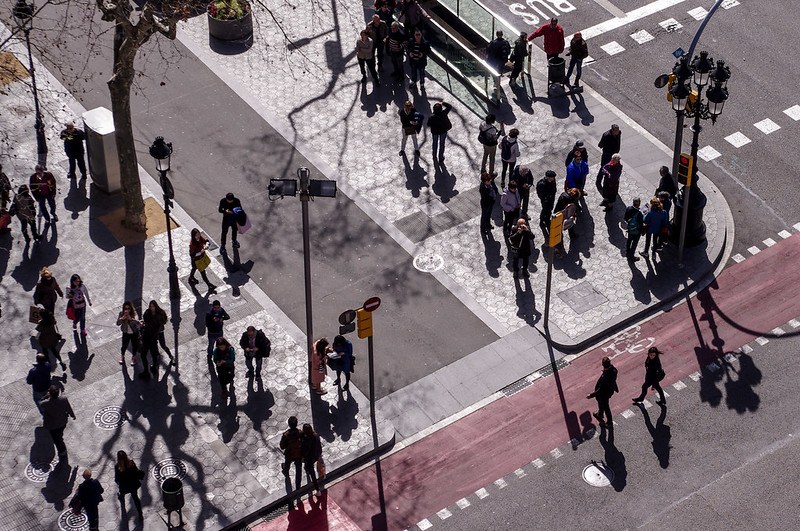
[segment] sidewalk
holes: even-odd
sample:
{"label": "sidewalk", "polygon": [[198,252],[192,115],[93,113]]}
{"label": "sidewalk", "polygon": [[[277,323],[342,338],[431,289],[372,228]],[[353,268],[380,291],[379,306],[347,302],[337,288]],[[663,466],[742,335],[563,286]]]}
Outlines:
{"label": "sidewalk", "polygon": [[[141,493],[145,515],[143,529],[162,527],[160,481],[174,475],[184,480],[186,529],[215,529],[231,521],[235,514],[250,512],[285,494],[278,440],[290,415],[297,415],[301,422],[311,422],[321,435],[329,472],[372,449],[367,400],[357,389],[351,395],[310,396],[306,380],[305,335],[235,265],[222,263],[216,251],[208,275],[219,286],[217,294],[195,293],[186,282],[190,267],[186,249],[194,222],[178,205],[172,214],[177,226],[172,232],[181,288],[176,345],[168,328],[168,342],[180,363],[170,370],[163,359],[157,380],[145,381],[135,376],[142,367],[119,366],[119,332],[114,322],[124,299],[145,305],[153,298],[169,312],[166,233],[162,230],[146,240],[123,247],[107,226],[120,204],[120,198],[106,196],[84,182],[66,181],[66,161],[58,134],[64,122],[79,118],[83,108],[39,65],[36,70],[50,151],[47,165],[59,183],[58,211],[60,220],[37,245],[24,245],[16,218],[11,233],[0,234],[0,294],[4,337],[0,353],[8,362],[0,378],[0,464],[6,472],[0,480],[0,516],[8,529],[85,529],[85,518],[71,516],[66,507],[85,467],[91,467],[107,492],[100,508],[101,527],[110,530],[134,526],[133,510],[121,515],[113,479],[116,451],[124,448],[147,474]],[[49,434],[42,428],[25,379],[36,349],[33,327],[26,319],[39,269],[46,264],[64,289],[72,272],[82,275],[94,303],[86,316],[89,334],[85,343],[70,335],[62,300],[57,305],[58,326],[66,341],[61,351],[69,369],[53,373],[63,385],[78,417],[64,432],[70,461],[58,464]],[[204,316],[212,299],[219,299],[231,318],[224,329],[234,345],[249,324],[263,329],[272,342],[272,356],[264,362],[263,381],[248,382],[240,354],[235,381],[236,397],[226,405],[221,403],[218,384],[207,367]],[[0,113],[6,126],[0,158],[15,187],[27,181],[36,160],[32,99],[28,88],[22,81],[3,86],[6,94],[0,96]],[[145,196],[158,214],[152,220],[164,224],[155,181],[140,168]],[[393,427],[378,415],[379,445],[393,440]],[[15,47],[18,58],[27,57]]]}

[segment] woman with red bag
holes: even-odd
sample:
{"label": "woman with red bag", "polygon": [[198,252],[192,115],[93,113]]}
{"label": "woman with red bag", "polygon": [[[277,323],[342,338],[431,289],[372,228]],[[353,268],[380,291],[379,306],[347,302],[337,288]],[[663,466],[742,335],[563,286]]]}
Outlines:
{"label": "woman with red bag", "polygon": [[72,274],[70,281],[70,286],[65,294],[68,300],[66,312],[68,318],[73,321],[72,329],[76,330],[79,323],[80,329],[82,335],[87,335],[85,318],[86,310],[86,304],[92,305],[88,289],[83,283],[81,277],[77,274]]}
{"label": "woman with red bag", "polygon": [[191,238],[189,246],[189,250],[191,263],[191,269],[188,281],[190,285],[197,285],[199,282],[194,275],[196,271],[200,271],[200,275],[208,287],[209,291],[213,291],[216,287],[209,280],[206,273],[206,269],[210,264],[211,260],[206,251],[208,245],[208,241],[197,227],[191,230]]}

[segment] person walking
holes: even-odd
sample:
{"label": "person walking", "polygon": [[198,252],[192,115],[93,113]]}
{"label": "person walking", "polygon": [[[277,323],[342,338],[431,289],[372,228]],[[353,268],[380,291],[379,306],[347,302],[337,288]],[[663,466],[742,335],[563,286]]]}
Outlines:
{"label": "person walking", "polygon": [[342,335],[338,335],[334,337],[332,348],[333,352],[329,356],[329,360],[335,356],[338,361],[333,366],[336,373],[336,378],[333,383],[338,386],[341,384],[341,376],[343,372],[345,376],[345,384],[342,389],[349,392],[349,386],[351,375],[354,369],[354,363],[353,346],[351,342]]}
{"label": "person walking", "polygon": [[102,493],[104,489],[98,480],[92,478],[92,469],[85,468],[82,475],[84,480],[78,488],[77,494],[81,504],[87,515],[90,531],[95,531],[99,529],[99,503],[103,501]]}
{"label": "person walking", "polygon": [[82,335],[86,335],[86,305],[93,306],[89,295],[89,291],[79,275],[73,274],[70,279],[70,286],[66,292],[67,304],[67,316],[73,321],[72,326],[74,332],[80,323],[80,331]]}
{"label": "person walking", "polygon": [[566,166],[565,191],[574,188],[578,189],[583,196],[587,195],[584,190],[585,184],[589,171],[588,163],[583,158],[582,152],[579,150],[575,150],[573,160]]}
{"label": "person walking", "polygon": [[611,128],[607,131],[603,133],[597,146],[602,150],[600,166],[596,179],[596,187],[600,189],[603,176],[602,170],[611,159],[614,154],[619,154],[621,150],[621,132],[619,126],[616,124],[612,124]]}
{"label": "person walking", "polygon": [[489,173],[484,171],[481,175],[481,184],[479,188],[480,196],[481,217],[480,224],[480,230],[482,235],[489,235],[493,227],[491,218],[495,203],[500,194],[494,179]]}
{"label": "person walking", "polygon": [[582,66],[583,62],[589,55],[587,42],[582,37],[581,32],[576,32],[573,36],[571,40],[569,49],[565,55],[570,57],[570,61],[566,77],[567,84],[569,84],[574,67],[576,73],[574,82],[570,85],[574,88],[580,88],[579,81],[582,74]]}
{"label": "person walking", "polygon": [[450,104],[443,101],[433,105],[433,114],[427,119],[427,124],[430,129],[432,145],[432,153],[435,161],[437,157],[440,162],[444,162],[445,145],[448,131],[452,130],[452,124],[448,115],[452,108]]}
{"label": "person walking", "polygon": [[507,171],[510,179],[514,171],[517,160],[520,156],[519,144],[517,140],[519,135],[519,130],[513,127],[506,136],[504,136],[500,142],[502,167],[501,180],[501,187],[505,188],[505,180]]}
{"label": "person walking", "polygon": [[558,23],[558,18],[552,18],[549,22],[541,26],[528,37],[528,41],[532,41],[536,38],[542,36],[544,41],[543,46],[548,62],[552,59],[557,57],[565,50],[565,40],[563,28]]}
{"label": "person walking", "polygon": [[530,257],[533,244],[533,236],[525,218],[522,217],[517,220],[516,225],[514,230],[509,238],[509,247],[514,255],[512,259],[513,275],[514,279],[519,278],[520,272],[520,261],[522,264],[522,278],[529,278],[530,274],[528,270]]}
{"label": "person walking", "polygon": [[533,185],[533,177],[532,173],[528,167],[524,165],[515,167],[509,178],[517,183],[517,189],[520,195],[521,203],[521,216],[529,219],[527,213],[529,204],[530,190]]}
{"label": "person walking", "polygon": [[386,40],[389,56],[392,62],[393,68],[392,74],[394,81],[399,83],[403,80],[404,74],[403,62],[404,58],[404,51],[406,40],[406,35],[400,27],[399,23],[395,21],[391,23],[390,30]]}
{"label": "person walking", "polygon": [[311,359],[311,388],[316,394],[323,395],[328,393],[323,387],[323,383],[327,374],[327,370],[326,366],[328,354],[333,351],[327,339],[321,338],[315,342]]}
{"label": "person walking", "polygon": [[51,385],[48,390],[47,396],[38,404],[43,417],[43,427],[49,431],[58,455],[60,461],[67,461],[67,449],[64,440],[64,432],[67,425],[69,416],[76,421],[76,416],[68,399],[64,396],[60,396],[59,386]]}
{"label": "person walking", "polygon": [[399,113],[403,136],[402,137],[401,148],[399,152],[399,156],[405,156],[405,150],[408,137],[411,136],[414,147],[414,155],[417,156],[420,154],[417,135],[421,127],[422,115],[416,111],[412,102],[408,99]]}
{"label": "person walking", "polygon": [[603,179],[602,186],[602,192],[603,200],[600,204],[606,212],[612,210],[619,191],[620,180],[623,168],[620,155],[616,153],[612,155],[611,160],[602,167],[600,173]]}
{"label": "person walking", "polygon": [[[489,164],[488,171],[495,178],[495,160],[498,142],[499,138],[505,135],[504,124],[500,122],[500,130],[495,126],[496,118],[494,114],[488,113],[484,120],[479,126],[479,132],[478,139],[484,148],[481,166],[481,173],[487,170],[487,160]],[[501,188],[505,188],[504,183],[501,183]]]}
{"label": "person walking", "polygon": [[536,187],[536,192],[541,204],[540,220],[540,227],[543,233],[546,246],[549,241],[550,225],[552,214],[556,199],[557,188],[556,183],[556,172],[552,170],[547,170],[544,177],[537,182]]}
{"label": "person walking", "polygon": [[[49,223],[52,215],[52,222],[57,222],[56,205],[55,199],[57,191],[57,184],[55,178],[51,172],[45,170],[44,166],[36,164],[35,173],[30,176],[29,181],[30,190],[39,207],[39,214]],[[48,214],[48,206],[50,211]]]}
{"label": "person walking", "polygon": [[372,41],[374,46],[373,54],[377,62],[377,67],[378,71],[382,70],[385,52],[386,42],[386,38],[388,37],[389,27],[386,22],[383,21],[378,13],[374,13],[371,20],[365,28],[368,33],[369,37]]}
{"label": "person walking", "polygon": [[220,248],[220,252],[226,254],[226,244],[228,232],[230,228],[231,234],[232,244],[234,248],[239,248],[237,214],[234,209],[238,209],[241,211],[242,207],[241,202],[234,194],[229,192],[224,198],[220,200],[218,210],[222,215],[222,230]]}
{"label": "person walking", "polygon": [[521,198],[517,189],[517,184],[514,180],[509,182],[501,197],[500,204],[504,214],[503,233],[505,239],[508,239],[514,226],[520,215]]}
{"label": "person walking", "polygon": [[231,319],[226,311],[222,308],[219,300],[214,300],[211,307],[206,315],[205,320],[208,341],[207,354],[208,361],[211,362],[213,351],[216,345],[216,341],[223,336],[223,331],[224,321]]}
{"label": "person walking", "polygon": [[639,257],[635,256],[636,251],[643,227],[643,215],[641,211],[641,199],[637,197],[633,199],[632,205],[627,207],[624,215],[624,219],[627,225],[626,256],[629,262],[640,261]]}
{"label": "person walking", "polygon": [[527,41],[528,33],[522,32],[514,44],[513,50],[510,58],[513,63],[513,67],[509,77],[509,83],[515,85],[519,76],[524,68],[524,60],[529,56]]}
{"label": "person walking", "polygon": [[430,45],[424,40],[421,30],[416,29],[411,40],[406,46],[406,50],[409,60],[411,84],[413,87],[419,81],[421,90],[424,90],[427,61],[430,54]]}
{"label": "person walking", "polygon": [[58,348],[62,336],[58,331],[57,323],[54,314],[45,308],[40,311],[40,322],[35,326],[38,333],[38,342],[43,354],[46,356],[52,355],[59,364],[62,370],[66,372],[66,365],[63,361]]}
{"label": "person walking", "polygon": [[596,383],[594,392],[587,395],[587,399],[595,398],[598,406],[598,410],[592,414],[602,428],[608,427],[609,429],[613,429],[613,419],[609,402],[611,397],[614,393],[619,391],[616,381],[617,377],[617,369],[613,366],[609,357],[603,357],[601,361],[602,367],[602,372]]}
{"label": "person walking", "polygon": [[282,435],[279,444],[280,449],[283,451],[284,459],[282,466],[282,472],[286,479],[287,493],[292,493],[292,486],[290,476],[290,469],[293,464],[295,468],[295,485],[294,490],[299,489],[301,485],[302,475],[302,435],[298,427],[298,419],[294,416],[290,416],[288,420],[288,428]]}
{"label": "person walking", "polygon": [[57,281],[46,266],[40,270],[40,279],[35,288],[33,296],[33,304],[40,305],[54,315],[55,312],[55,305],[58,299],[65,296]]}
{"label": "person walking", "polygon": [[401,7],[401,12],[400,16],[403,17],[404,26],[408,32],[412,34],[422,29],[425,21],[431,18],[429,14],[419,5],[418,0],[406,0]]}
{"label": "person walking", "polygon": [[503,70],[511,52],[511,47],[509,43],[504,37],[503,31],[498,30],[495,35],[495,39],[489,42],[486,48],[486,60],[489,65],[502,76]]}
{"label": "person walking", "polygon": [[73,122],[69,122],[61,132],[60,137],[64,142],[64,150],[69,162],[68,178],[72,179],[76,179],[76,164],[81,173],[81,179],[86,178],[86,166],[84,156],[84,141],[86,138],[84,131],[80,130],[75,127]]}
{"label": "person walking", "polygon": [[229,396],[229,387],[230,393],[234,393],[235,354],[235,350],[223,336],[216,340],[216,346],[213,352],[213,361],[215,365],[219,382],[221,387],[221,396],[223,401],[227,400]]}
{"label": "person walking", "polygon": [[[138,313],[130,301],[125,301],[115,324],[119,326],[122,334],[121,343],[119,364],[124,366],[125,360],[125,353],[130,345],[132,350],[131,367],[137,364],[137,356],[141,349],[139,332],[140,334],[141,324]],[[147,373],[147,367],[145,362],[144,372]]]}
{"label": "person walking", "polygon": [[42,353],[36,353],[36,362],[29,370],[26,379],[26,383],[32,387],[32,398],[34,403],[41,413],[42,411],[40,402],[48,392],[51,385],[51,379],[52,367],[48,360],[46,355]]}
{"label": "person walking", "polygon": [[665,378],[665,374],[660,359],[661,353],[658,348],[653,346],[648,349],[648,353],[645,362],[645,379],[641,389],[641,395],[632,399],[633,403],[639,403],[643,402],[649,388],[652,388],[659,393],[659,399],[656,403],[665,407],[666,403],[665,396],[659,382]]}
{"label": "person walking", "polygon": [[307,480],[319,494],[321,490],[318,483],[316,471],[317,462],[322,458],[322,448],[320,436],[315,432],[310,424],[305,423],[302,428],[301,451],[301,457],[306,474]]}
{"label": "person walking", "polygon": [[[645,257],[649,256],[650,243],[653,239],[657,240],[665,221],[659,198],[654,197],[650,201],[649,208],[643,219],[643,226],[645,230],[645,234],[646,238],[644,251],[640,254]],[[658,246],[658,241],[655,241],[653,251],[659,250]]]}
{"label": "person walking", "polygon": [[361,30],[359,39],[357,39],[355,48],[357,60],[362,74],[361,82],[365,84],[367,79],[366,72],[368,68],[372,77],[374,86],[379,87],[380,85],[375,66],[375,48],[374,41],[371,39],[367,30]]}
{"label": "person walking", "polygon": [[[31,196],[27,185],[21,185],[18,189],[9,211],[9,215],[16,215],[20,222],[23,235],[27,243],[32,235],[34,242],[38,242],[41,238],[36,225],[36,206],[34,200]],[[28,235],[28,227],[31,231],[31,236]]]}
{"label": "person walking", "polygon": [[253,362],[255,359],[255,374],[259,379],[261,378],[263,359],[270,356],[271,348],[271,343],[263,331],[252,326],[248,326],[247,330],[241,336],[239,344],[243,351],[245,356],[245,361],[247,368],[246,377],[251,379],[254,375],[254,369]]}
{"label": "person walking", "polygon": [[117,496],[123,511],[125,511],[125,495],[130,494],[137,511],[139,521],[143,520],[143,514],[141,501],[137,492],[141,487],[141,483],[145,476],[145,473],[137,467],[134,461],[129,457],[125,451],[119,450],[117,453],[117,462],[114,468],[114,480],[118,487],[119,492]]}
{"label": "person walking", "polygon": [[147,355],[150,354],[150,365],[153,376],[157,376],[159,356],[159,345],[168,355],[170,360],[169,365],[174,365],[174,359],[170,350],[166,345],[165,336],[165,326],[168,321],[167,313],[158,304],[155,300],[151,300],[143,315],[142,342],[143,340],[143,363],[146,372],[148,366],[147,359]]}
{"label": "person walking", "polygon": [[194,228],[191,232],[191,238],[189,246],[189,251],[191,263],[191,269],[188,281],[190,285],[195,285],[199,283],[195,276],[195,272],[199,271],[203,280],[207,285],[209,292],[213,292],[216,288],[207,277],[206,270],[210,264],[211,260],[207,253],[208,241],[206,237],[202,234],[198,228]]}
{"label": "person walking", "polygon": [[655,191],[655,196],[658,196],[659,193],[663,191],[668,193],[671,199],[674,199],[677,192],[677,186],[673,177],[668,167],[666,166],[661,166],[659,170],[659,183]]}
{"label": "person walking", "polygon": [[569,151],[565,159],[565,167],[569,166],[569,165],[573,160],[575,156],[576,151],[580,151],[581,156],[582,160],[588,164],[589,160],[588,156],[588,152],[583,141],[578,139],[573,146]]}

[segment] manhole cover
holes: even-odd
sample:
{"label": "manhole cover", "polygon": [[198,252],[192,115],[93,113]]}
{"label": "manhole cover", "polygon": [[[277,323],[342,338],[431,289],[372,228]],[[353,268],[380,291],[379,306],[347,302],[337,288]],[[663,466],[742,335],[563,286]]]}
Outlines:
{"label": "manhole cover", "polygon": [[155,479],[160,483],[169,478],[176,478],[181,479],[186,475],[187,469],[186,465],[181,460],[172,458],[168,458],[159,462],[153,467],[152,474]]}
{"label": "manhole cover", "polygon": [[89,529],[88,519],[84,511],[79,514],[74,514],[72,510],[68,509],[61,514],[58,520],[58,525],[61,530],[66,531],[88,531]]}
{"label": "manhole cover", "polygon": [[601,463],[593,463],[583,468],[582,476],[585,482],[591,486],[600,487],[609,486],[615,477],[612,469]]}
{"label": "manhole cover", "polygon": [[440,255],[436,254],[423,253],[416,256],[413,261],[413,264],[415,268],[423,272],[433,272],[442,269],[444,265],[444,260]]}
{"label": "manhole cover", "polygon": [[51,462],[47,463],[36,462],[34,463],[30,463],[26,466],[25,473],[26,476],[30,481],[38,483],[43,483],[47,481],[49,475],[57,465],[58,461],[57,455]]}
{"label": "manhole cover", "polygon": [[581,314],[605,303],[609,300],[601,293],[588,281],[584,281],[572,287],[558,293],[557,296],[569,306],[574,311],[578,314]]}
{"label": "manhole cover", "polygon": [[123,409],[117,406],[106,406],[96,411],[94,418],[94,422],[97,427],[104,430],[113,430],[119,427],[127,419],[122,410]]}

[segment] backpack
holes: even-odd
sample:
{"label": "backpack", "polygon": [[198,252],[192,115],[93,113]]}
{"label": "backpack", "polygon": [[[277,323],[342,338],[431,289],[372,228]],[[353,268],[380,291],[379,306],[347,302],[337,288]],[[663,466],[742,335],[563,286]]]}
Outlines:
{"label": "backpack", "polygon": [[[487,128],[479,130],[478,140],[481,144],[489,146],[497,146],[497,135],[496,133],[497,129],[492,125]],[[495,131],[491,134],[490,131]]]}
{"label": "backpack", "polygon": [[301,445],[302,439],[300,431],[296,429],[284,431],[283,438],[285,442],[284,455],[287,460],[297,460],[302,458]]}
{"label": "backpack", "polygon": [[503,137],[501,144],[501,159],[506,161],[510,160],[512,152],[512,142],[508,140],[508,137]]}
{"label": "backpack", "polygon": [[637,216],[634,214],[627,222],[627,230],[629,236],[636,236],[640,235],[640,227],[637,221]]}

